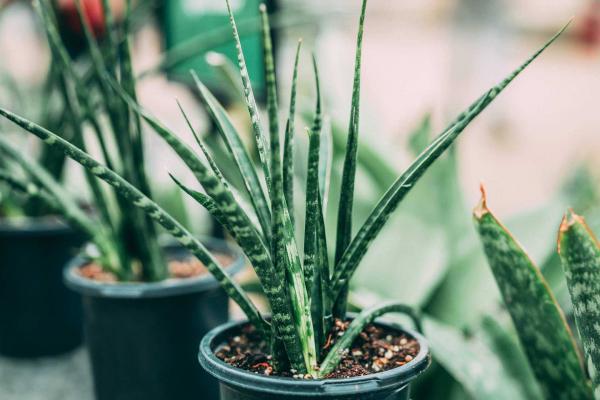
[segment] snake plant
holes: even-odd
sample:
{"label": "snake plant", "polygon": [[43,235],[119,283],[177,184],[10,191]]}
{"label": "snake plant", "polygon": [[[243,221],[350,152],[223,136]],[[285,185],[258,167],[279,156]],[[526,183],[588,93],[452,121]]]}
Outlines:
{"label": "snake plant", "polygon": [[[86,19],[80,18],[88,45],[92,68],[83,73],[69,54],[59,34],[55,15],[50,0],[38,0],[33,3],[43,25],[55,68],[60,70],[60,86],[65,108],[65,116],[68,126],[61,136],[83,150],[87,149],[89,140],[85,132],[90,132],[99,146],[105,164],[118,171],[147,195],[151,195],[146,173],[140,120],[129,108],[126,103],[113,94],[103,77],[110,76],[118,80],[124,91],[135,97],[135,87],[130,55],[129,21],[131,16],[130,6],[122,23],[118,24],[111,17],[111,11],[109,2],[102,3],[109,30],[105,43],[99,44],[94,37]],[[0,180],[7,184],[14,192],[43,204],[51,211],[62,216],[75,228],[87,235],[100,251],[99,263],[119,279],[161,280],[167,277],[167,269],[158,245],[156,228],[153,221],[135,206],[124,200],[100,182],[91,171],[86,171],[86,181],[92,196],[91,204],[96,215],[89,215],[80,204],[80,198],[75,197],[56,176],[50,164],[26,157],[26,153],[12,144],[5,138],[0,136],[0,153],[5,164],[0,167]],[[64,152],[52,146],[45,146],[44,150],[58,151],[64,157]],[[80,17],[82,13],[81,5],[76,1]]]}
{"label": "snake plant", "polygon": [[[245,253],[257,275],[271,310],[270,319],[261,313],[237,283],[231,278],[199,240],[180,223],[151,199],[134,181],[95,159],[83,149],[47,129],[5,109],[0,109],[0,114],[52,146],[62,149],[67,156],[84,166],[87,171],[112,186],[128,206],[135,206],[159,224],[200,260],[215,277],[233,301],[239,305],[253,326],[269,340],[275,368],[287,368],[318,378],[325,376],[335,368],[342,354],[367,323],[386,312],[408,312],[403,304],[387,303],[364,311],[358,315],[345,333],[323,358],[320,351],[335,316],[344,318],[348,283],[365,254],[396,208],[427,170],[449,147],[465,129],[562,31],[557,34],[496,86],[488,90],[452,121],[420,154],[379,200],[364,223],[356,231],[352,219],[352,204],[357,158],[360,106],[361,49],[367,1],[363,0],[359,24],[349,126],[339,204],[337,237],[333,240],[326,235],[324,208],[328,191],[328,160],[321,159],[322,128],[322,104],[317,63],[313,60],[316,90],[315,111],[311,127],[305,130],[309,140],[303,249],[295,235],[293,192],[293,143],[295,136],[295,93],[301,43],[296,53],[290,102],[284,127],[280,128],[278,94],[268,16],[265,7],[261,7],[267,99],[268,130],[264,128],[248,74],[235,20],[228,3],[231,26],[237,49],[240,74],[259,158],[256,167],[226,111],[204,85],[196,79],[199,95],[235,164],[245,188],[238,191],[227,180],[200,137],[189,124],[202,153],[198,154],[174,133],[140,106],[127,88],[107,74],[99,74],[101,81],[110,86],[138,117],[144,120],[161,136],[186,164],[204,190],[199,192],[173,178],[182,189],[211,213],[227,230]],[[335,241],[335,257],[329,257],[329,244]]]}
{"label": "snake plant", "polygon": [[598,328],[600,289],[600,245],[585,221],[571,210],[566,213],[560,227],[558,237],[558,251],[563,267],[574,311],[575,322],[581,339],[585,360],[581,355],[575,339],[561,309],[544,276],[517,241],[490,211],[486,203],[484,191],[481,202],[474,212],[475,223],[491,268],[507,308],[511,316],[523,349],[540,388],[544,399],[600,399],[600,380],[597,372],[600,367],[598,345],[600,338]]}

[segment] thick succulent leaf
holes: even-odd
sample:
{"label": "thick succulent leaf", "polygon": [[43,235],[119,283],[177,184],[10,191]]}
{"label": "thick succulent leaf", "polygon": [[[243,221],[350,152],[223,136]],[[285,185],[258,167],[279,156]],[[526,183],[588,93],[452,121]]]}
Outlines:
{"label": "thick succulent leaf", "polygon": [[132,109],[142,117],[171,147],[177,153],[209,195],[219,206],[224,216],[228,221],[228,226],[236,230],[235,236],[241,239],[238,243],[248,257],[265,288],[265,292],[270,299],[272,289],[280,286],[276,283],[277,279],[274,273],[269,251],[248,215],[240,205],[231,189],[226,184],[221,174],[215,171],[215,163],[209,158],[211,168],[207,168],[203,162],[188,145],[156,119],[144,110],[130,98],[115,86],[115,90],[131,105]]}
{"label": "thick succulent leaf", "polygon": [[317,260],[317,234],[319,191],[318,181],[319,149],[320,141],[319,134],[309,130],[309,147],[307,167],[306,194],[306,209],[304,233],[304,264],[303,262],[305,280],[308,293],[312,293],[312,288],[314,276],[315,264]]}
{"label": "thick succulent leaf", "polygon": [[273,323],[283,341],[291,366],[298,371],[313,374],[317,365],[317,355],[309,299],[301,264],[294,235],[294,231],[285,198],[283,183],[283,174],[281,161],[277,98],[277,93],[273,52],[268,18],[264,4],[260,8],[263,27],[262,31],[265,66],[265,79],[267,90],[267,109],[269,117],[270,145],[271,187],[272,225],[272,248],[275,271],[281,282],[287,284],[288,304],[287,309],[273,309]]}
{"label": "thick succulent leaf", "polygon": [[41,165],[30,159],[20,151],[8,143],[6,139],[0,136],[0,153],[13,160],[21,166],[31,178],[33,182],[30,183],[7,173],[2,180],[7,182],[32,196],[42,196],[48,201],[60,210],[61,214],[71,223],[83,232],[91,237],[96,236],[99,230],[95,224],[79,207],[75,199],[51,176],[47,172]]}
{"label": "thick succulent leaf", "polygon": [[566,322],[565,318],[539,269],[510,234],[493,215],[486,206],[485,193],[481,202],[474,212],[474,219],[489,263],[503,298],[517,331],[521,343],[536,377],[546,398],[583,399],[591,399],[591,394],[576,346],[575,341]]}
{"label": "thick succulent leaf", "polygon": [[226,146],[236,163],[252,202],[257,216],[261,225],[264,235],[268,238],[270,234],[270,229],[271,217],[268,203],[264,193],[259,179],[253,164],[239,134],[221,104],[199,80],[196,74],[193,74],[201,99],[215,124]]}
{"label": "thick succulent leaf", "polygon": [[353,85],[347,142],[344,163],[339,204],[345,205],[338,208],[338,214],[335,261],[339,261],[351,240],[352,230],[352,220],[357,151],[358,147],[358,137],[360,106],[360,87],[362,52],[362,46],[367,0],[363,0],[362,4],[357,37]]}
{"label": "thick succulent leaf", "polygon": [[176,178],[171,174],[169,174],[171,178],[176,184],[180,188],[193,199],[205,208],[217,221],[220,224],[231,233],[236,231],[232,229],[227,227],[227,220],[223,214],[214,200],[205,194],[194,190],[188,187],[182,183]]}
{"label": "thick succulent leaf", "polygon": [[322,285],[324,282],[320,263],[319,230],[319,225],[321,222],[321,216],[319,186],[319,161],[320,139],[318,132],[309,131],[309,150],[307,166],[306,195],[306,210],[304,232],[304,260],[303,267],[306,290],[310,296],[312,315],[316,333],[316,342],[319,347],[322,341],[324,330],[323,322],[324,318],[323,299],[323,289]]}
{"label": "thick succulent leaf", "polygon": [[527,60],[500,83],[489,90],[476,101],[433,141],[397,180],[383,196],[373,210],[348,247],[336,268],[333,291],[334,296],[339,293],[350,278],[365,254],[369,246],[381,230],[393,212],[401,201],[435,160],[439,158],[465,129],[508,85],[517,76],[555,40],[566,29],[566,25]]}
{"label": "thick succulent leaf", "polygon": [[0,107],[0,114],[32,134],[38,137],[48,145],[60,148],[67,156],[83,166],[94,175],[114,187],[117,192],[131,203],[142,210],[160,225],[201,261],[219,282],[230,298],[238,304],[250,320],[259,330],[267,332],[269,328],[257,309],[238,285],[221,267],[204,245],[198,240],[159,206],[115,172],[104,166],[83,151],[67,142],[59,136],[32,122]]}
{"label": "thick succulent leaf", "polygon": [[296,51],[291,88],[290,101],[284,139],[283,158],[283,182],[285,198],[293,225],[295,225],[294,216],[294,146],[296,106],[297,85],[298,69],[302,40],[299,40]]}
{"label": "thick succulent leaf", "polygon": [[325,377],[335,369],[358,335],[363,331],[366,326],[382,315],[389,313],[398,313],[407,314],[413,321],[418,331],[422,331],[421,320],[420,313],[410,306],[398,303],[386,303],[362,311],[352,321],[342,336],[337,341],[331,349],[321,364],[319,372],[319,377]]}
{"label": "thick succulent leaf", "polygon": [[238,31],[229,0],[226,0],[232,30],[238,56],[238,64],[244,89],[245,100],[251,120],[253,130],[262,166],[267,182],[267,186],[270,190],[271,183],[270,170],[271,171],[269,153],[270,145],[268,136],[265,134],[261,125],[260,116],[246,65],[245,57],[242,48]]}
{"label": "thick succulent leaf", "polygon": [[561,225],[559,235],[559,251],[574,309],[574,316],[584,349],[587,367],[594,389],[594,397],[600,400],[600,250],[598,241],[586,224],[583,218],[570,211],[565,217]]}

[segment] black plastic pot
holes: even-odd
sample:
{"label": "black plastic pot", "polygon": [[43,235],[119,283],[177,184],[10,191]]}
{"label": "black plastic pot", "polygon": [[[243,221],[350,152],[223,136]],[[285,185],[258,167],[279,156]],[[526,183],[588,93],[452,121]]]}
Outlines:
{"label": "black plastic pot", "polygon": [[[81,277],[76,270],[88,261],[80,256],[72,261],[65,271],[65,283],[83,296],[85,338],[89,351],[94,381],[94,389],[97,400],[115,400],[218,399],[218,384],[212,377],[204,372],[197,363],[195,356],[198,344],[206,332],[228,320],[228,298],[215,279],[209,274],[195,278],[166,280],[161,282],[104,284]],[[210,249],[234,256],[235,260],[227,269],[230,275],[240,271],[245,263],[243,256],[220,241],[212,240],[204,242]],[[187,253],[182,250],[169,249],[173,258],[186,257]]]}
{"label": "black plastic pot", "polygon": [[62,279],[62,270],[84,240],[83,236],[58,220],[51,218],[41,218],[18,221],[0,221],[0,354],[11,357],[28,358],[56,355],[67,352],[79,346],[82,341],[82,318],[80,298],[64,286]]}
{"label": "black plastic pot", "polygon": [[[409,400],[410,382],[423,372],[430,364],[430,354],[426,340],[419,334],[409,330],[401,329],[401,331],[418,340],[420,345],[420,351],[413,361],[409,363],[394,369],[366,376],[344,379],[306,380],[258,375],[231,366],[218,359],[214,354],[215,350],[230,338],[238,334],[245,322],[231,322],[223,325],[209,332],[202,340],[198,356],[201,366],[220,381],[220,400],[291,400],[300,399],[304,400],[315,399],[342,400]],[[386,324],[379,324],[390,328],[400,330],[397,326]]]}

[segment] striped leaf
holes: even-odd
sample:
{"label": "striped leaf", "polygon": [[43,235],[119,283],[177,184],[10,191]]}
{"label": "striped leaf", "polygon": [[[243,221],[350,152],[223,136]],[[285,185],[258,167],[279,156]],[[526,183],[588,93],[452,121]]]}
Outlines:
{"label": "striped leaf", "polygon": [[[344,253],[351,242],[352,234],[352,219],[354,195],[354,189],[356,173],[356,162],[358,146],[359,117],[360,113],[360,85],[362,54],[362,43],[367,2],[367,0],[363,0],[357,37],[356,54],[350,116],[347,141],[340,192],[340,197],[339,204],[344,206],[338,208],[337,231],[335,253],[335,263],[340,262]],[[334,316],[341,317],[345,314],[347,293],[349,282],[346,280],[341,283],[340,294],[336,299],[336,303],[334,312]]]}
{"label": "striped leaf", "polygon": [[364,329],[369,324],[382,315],[389,313],[398,313],[407,314],[413,321],[416,326],[418,331],[422,331],[420,314],[412,307],[398,303],[385,303],[363,311],[353,319],[341,338],[333,346],[323,361],[319,373],[319,377],[323,378],[333,371],[356,338]]}
{"label": "striped leaf", "polygon": [[218,101],[200,81],[195,73],[193,73],[200,97],[227,147],[229,152],[235,161],[250,197],[264,234],[266,238],[270,238],[270,225],[271,217],[268,202],[263,191],[262,186],[252,162],[244,146],[239,134],[233,125],[225,110]]}
{"label": "striped leaf", "polygon": [[296,99],[298,69],[302,40],[298,40],[294,64],[289,107],[288,117],[285,130],[283,156],[283,182],[285,198],[293,225],[295,225],[294,220],[294,189],[293,185],[294,181],[294,147],[295,125]]}
{"label": "striped leaf", "polygon": [[[134,114],[132,123],[128,105],[120,99],[112,95],[109,80],[113,77],[120,76],[123,88],[131,97],[136,98],[135,85],[131,63],[129,30],[130,2],[127,2],[122,31],[125,39],[117,42],[111,8],[107,5],[104,9],[110,45],[119,47],[109,49],[106,63],[79,0],[75,4],[92,60],[92,68],[100,85],[103,102],[111,124],[114,139],[118,147],[122,174],[146,195],[151,197],[149,181],[146,176],[140,117]],[[131,254],[139,260],[142,266],[142,277],[151,280],[163,280],[169,275],[158,241],[156,228],[150,218],[134,207],[117,197],[121,214],[119,235],[127,240],[128,253],[122,251],[124,258]],[[89,120],[95,131],[109,168],[114,167],[107,149],[90,101],[87,87],[78,82],[76,89],[81,102],[87,104]],[[130,264],[130,260],[124,260],[124,264]],[[97,190],[93,193],[98,197]]]}
{"label": "striped leaf", "polygon": [[309,136],[309,144],[307,168],[306,195],[306,211],[304,233],[304,277],[306,290],[310,297],[311,311],[315,334],[315,344],[319,349],[326,337],[325,326],[325,313],[329,314],[329,309],[324,309],[324,289],[328,290],[327,282],[329,273],[328,266],[323,259],[324,246],[321,225],[323,223],[319,189],[319,167],[320,137],[319,132],[308,130]]}
{"label": "striped leaf", "polygon": [[487,208],[485,194],[482,189],[482,201],[474,211],[474,219],[486,255],[497,284],[517,331],[520,341],[535,375],[546,398],[577,399],[591,399],[591,394],[573,337],[563,315],[540,270],[511,235]]}
{"label": "striped leaf", "polygon": [[[235,236],[241,241],[237,242],[247,255],[261,281],[265,287],[267,296],[270,300],[271,291],[278,286],[271,261],[269,251],[248,215],[239,204],[230,188],[225,184],[222,175],[215,171],[216,166],[209,156],[209,162],[212,168],[207,168],[202,160],[198,158],[192,149],[172,132],[121,91],[117,92],[129,102],[134,111],[140,115],[171,147],[188,167],[208,194],[218,205],[231,228],[235,230]],[[115,90],[119,89],[115,85]]]}
{"label": "striped leaf", "polygon": [[472,121],[534,60],[551,44],[558,38],[566,28],[567,24],[527,60],[497,85],[486,92],[465,111],[458,116],[453,123],[440,134],[417,158],[409,167],[394,183],[382,197],[377,204],[344,253],[341,259],[337,264],[333,284],[332,295],[338,296],[356,269],[371,244],[388,220],[390,215],[425,172],[448,148]]}
{"label": "striped leaf", "polygon": [[228,12],[235,42],[238,59],[238,64],[244,89],[245,99],[250,117],[255,138],[262,166],[266,179],[269,190],[271,185],[270,168],[270,159],[268,153],[270,146],[268,137],[264,132],[261,124],[259,112],[256,102],[250,79],[246,65],[245,57],[242,49],[238,30],[229,0],[226,0]]}
{"label": "striped leaf", "polygon": [[259,330],[268,332],[268,326],[258,311],[239,286],[221,267],[204,245],[159,206],[115,172],[104,166],[87,154],[55,134],[38,125],[0,107],[0,115],[6,118],[42,140],[48,145],[58,147],[70,158],[80,164],[100,179],[113,186],[118,193],[138,208],[142,210],[160,225],[203,263],[209,271],[219,282],[230,298],[238,304],[247,316],[251,323]]}
{"label": "striped leaf", "polygon": [[598,241],[585,222],[583,218],[569,211],[561,224],[558,243],[560,256],[565,273],[568,287],[573,305],[575,320],[582,342],[586,360],[587,369],[591,378],[594,391],[594,399],[600,399],[600,250]]}
{"label": "striped leaf", "polygon": [[276,80],[269,23],[265,6],[261,4],[260,11],[262,19],[263,44],[265,64],[265,80],[267,88],[267,109],[269,117],[270,144],[271,188],[270,193],[273,217],[272,222],[272,240],[271,249],[275,266],[275,271],[281,282],[285,282],[287,286],[287,301],[288,307],[280,310],[273,309],[273,320],[286,349],[287,354],[292,367],[300,372],[314,374],[317,363],[317,358],[310,309],[310,303],[300,260],[283,188],[283,174],[281,163]]}
{"label": "striped leaf", "polygon": [[60,213],[71,225],[90,237],[97,246],[101,254],[102,263],[106,268],[120,277],[123,277],[125,273],[122,268],[117,254],[115,254],[114,244],[109,242],[109,236],[103,226],[99,226],[90,218],[85,213],[78,205],[76,201],[69,192],[64,189],[59,182],[54,179],[44,168],[28,158],[20,151],[9,144],[6,139],[0,137],[0,152],[13,160],[21,166],[28,175],[44,189],[47,193],[46,195],[42,194],[39,190],[35,190],[36,185],[32,182],[32,187],[27,186],[27,192],[41,197],[46,201],[50,201],[52,206],[57,208]]}

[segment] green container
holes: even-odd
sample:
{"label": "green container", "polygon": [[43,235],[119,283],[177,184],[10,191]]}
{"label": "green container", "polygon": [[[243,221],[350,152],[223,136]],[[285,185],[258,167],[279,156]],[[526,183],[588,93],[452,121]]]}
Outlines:
{"label": "green container", "polygon": [[[228,18],[225,0],[172,0],[164,3],[163,16],[163,24],[167,51],[190,40],[200,38],[205,35],[210,42],[215,32],[221,32],[227,43],[209,49],[225,55],[236,64],[237,57]],[[259,96],[264,90],[264,73],[263,69],[261,35],[258,29],[259,5],[265,1],[258,0],[231,0],[233,11],[240,30],[241,41],[253,87]],[[178,65],[168,72],[170,78],[191,84],[190,68],[196,71],[201,81],[219,96],[218,88],[222,86],[221,78],[205,60],[206,52],[202,52],[192,59]],[[256,24],[250,24],[255,27],[248,30],[248,24],[243,21],[256,20]],[[273,11],[270,3],[266,1],[269,11]]]}

